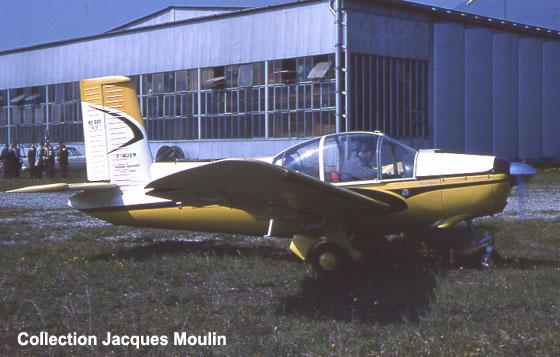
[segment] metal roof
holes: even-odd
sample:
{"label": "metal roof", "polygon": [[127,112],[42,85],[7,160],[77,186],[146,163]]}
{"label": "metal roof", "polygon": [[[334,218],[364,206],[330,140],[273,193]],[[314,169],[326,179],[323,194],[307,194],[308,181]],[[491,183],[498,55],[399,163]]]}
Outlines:
{"label": "metal roof", "polygon": [[167,12],[174,10],[185,10],[208,11],[225,11],[223,12],[232,11],[236,11],[248,8],[246,7],[217,6],[169,6],[167,7],[155,12],[131,21],[117,27],[110,29],[104,33],[108,33],[122,30],[128,27],[139,24],[145,21],[159,16]]}
{"label": "metal roof", "polygon": [[268,5],[260,7],[249,8],[245,8],[221,14],[216,14],[208,16],[184,20],[170,23],[160,24],[138,28],[127,30],[115,31],[94,35],[85,36],[71,39],[50,42],[24,47],[0,51],[0,55],[10,54],[63,45],[94,39],[116,36],[126,33],[132,33],[148,31],[154,29],[179,26],[186,24],[204,22],[225,18],[233,17],[279,9],[299,6],[304,4],[324,2],[325,3],[330,0],[299,0],[295,1]]}
{"label": "metal roof", "polygon": [[[468,25],[474,25],[504,31],[556,40],[560,40],[560,31],[522,24],[495,18],[488,17],[416,3],[404,0],[374,0],[363,2],[377,4],[410,11],[412,10],[425,15],[433,19],[445,21],[453,21]],[[7,50],[0,52],[0,56],[15,53],[69,44],[94,39],[121,35],[121,34],[147,31],[161,28],[179,26],[191,23],[203,22],[261,12],[291,7],[296,7],[304,4],[320,2],[326,3],[331,0],[299,0],[288,2],[269,5],[251,8],[244,8],[230,12],[221,13],[208,16],[160,24],[120,31],[114,30],[110,32],[71,39],[40,44],[26,47]],[[168,9],[166,8],[154,14],[159,13]]]}
{"label": "metal roof", "polygon": [[475,25],[483,27],[492,28],[498,30],[530,35],[556,40],[560,40],[560,31],[536,26],[533,26],[506,20],[473,14],[461,11],[447,9],[413,2],[405,0],[378,0],[375,2],[384,3],[389,3],[395,6],[407,9],[415,9],[433,18],[444,20],[454,21],[469,25]]}

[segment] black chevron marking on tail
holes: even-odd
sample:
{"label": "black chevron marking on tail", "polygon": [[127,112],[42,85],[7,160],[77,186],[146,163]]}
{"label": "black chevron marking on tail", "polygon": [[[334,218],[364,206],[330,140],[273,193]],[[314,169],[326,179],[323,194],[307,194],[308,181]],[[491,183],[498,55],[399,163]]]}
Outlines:
{"label": "black chevron marking on tail", "polygon": [[113,113],[109,112],[109,111],[93,107],[95,109],[110,115],[126,124],[132,131],[134,136],[134,137],[125,143],[107,153],[107,154],[111,154],[113,152],[122,148],[130,145],[143,139],[144,139],[144,136],[140,129],[137,126],[130,122],[130,120],[120,115]]}

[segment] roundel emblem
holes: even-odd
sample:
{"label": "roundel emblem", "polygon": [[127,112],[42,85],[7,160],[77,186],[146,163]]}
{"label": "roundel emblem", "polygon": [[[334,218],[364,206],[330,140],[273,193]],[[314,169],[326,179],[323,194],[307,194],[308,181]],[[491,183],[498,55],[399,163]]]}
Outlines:
{"label": "roundel emblem", "polygon": [[401,193],[403,195],[401,196],[407,197],[411,194],[410,193],[409,189],[403,189]]}

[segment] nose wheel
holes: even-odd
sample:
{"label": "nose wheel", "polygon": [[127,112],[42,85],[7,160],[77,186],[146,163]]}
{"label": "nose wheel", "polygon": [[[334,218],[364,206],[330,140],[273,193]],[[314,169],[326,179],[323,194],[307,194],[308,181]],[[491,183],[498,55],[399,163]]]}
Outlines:
{"label": "nose wheel", "polygon": [[308,257],[309,262],[317,274],[321,277],[326,277],[331,278],[339,275],[348,269],[351,261],[350,257],[344,249],[335,243],[325,241],[321,241],[313,246]]}
{"label": "nose wheel", "polygon": [[481,267],[486,269],[493,267],[492,254],[495,252],[493,235],[490,233],[482,234],[478,231],[474,225],[471,220],[467,220],[467,225],[471,233],[473,238],[470,243],[471,247],[483,247],[480,263]]}

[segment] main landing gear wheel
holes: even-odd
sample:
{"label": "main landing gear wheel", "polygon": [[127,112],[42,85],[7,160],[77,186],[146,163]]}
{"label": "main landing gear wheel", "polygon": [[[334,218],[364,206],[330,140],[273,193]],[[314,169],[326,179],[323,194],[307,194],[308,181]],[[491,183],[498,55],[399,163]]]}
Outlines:
{"label": "main landing gear wheel", "polygon": [[347,270],[351,262],[350,256],[348,254],[342,247],[334,243],[326,241],[321,241],[313,246],[308,257],[308,260],[319,277],[326,277],[331,278],[339,275]]}
{"label": "main landing gear wheel", "polygon": [[471,244],[472,247],[480,247],[483,249],[480,261],[481,268],[485,269],[492,268],[494,265],[492,258],[493,255],[498,255],[494,248],[494,242],[493,235],[489,233],[483,235],[478,231],[474,225],[471,220],[467,220],[467,225],[473,237]]}

